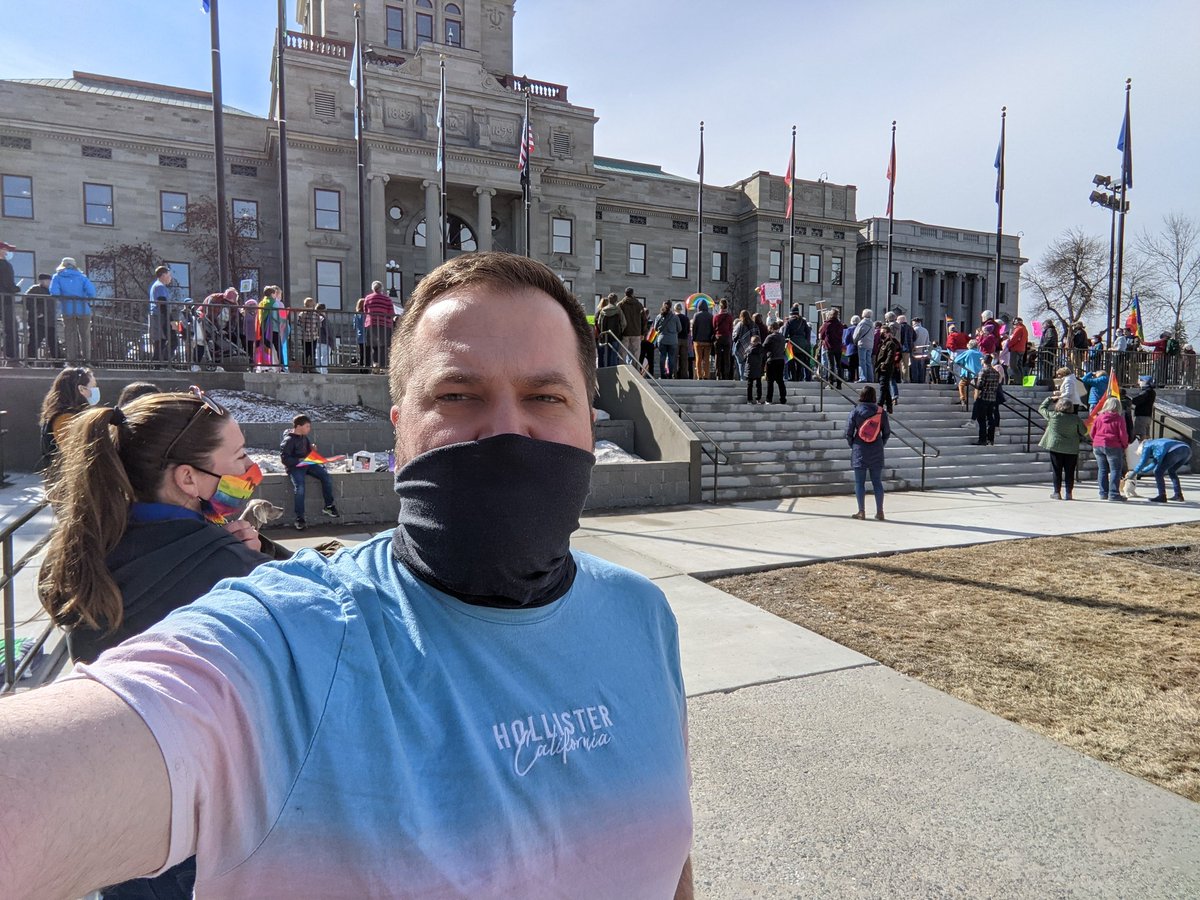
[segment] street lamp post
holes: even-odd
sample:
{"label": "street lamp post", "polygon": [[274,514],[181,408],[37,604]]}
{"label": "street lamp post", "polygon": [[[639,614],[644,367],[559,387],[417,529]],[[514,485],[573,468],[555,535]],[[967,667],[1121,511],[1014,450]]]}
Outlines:
{"label": "street lamp post", "polygon": [[1091,192],[1089,199],[1092,204],[1101,206],[1111,211],[1109,264],[1108,269],[1108,295],[1106,327],[1109,331],[1109,347],[1113,344],[1119,325],[1120,312],[1118,299],[1114,293],[1114,264],[1116,249],[1117,213],[1123,213],[1129,209],[1129,202],[1124,199],[1124,187],[1119,179],[1115,180],[1109,176],[1097,174],[1093,179],[1093,185],[1112,192],[1107,194],[1104,190],[1095,190]]}

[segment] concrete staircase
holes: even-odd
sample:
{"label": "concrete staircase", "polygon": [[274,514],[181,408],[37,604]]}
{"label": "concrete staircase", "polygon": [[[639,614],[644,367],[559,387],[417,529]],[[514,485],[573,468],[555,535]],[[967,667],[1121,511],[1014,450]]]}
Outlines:
{"label": "concrete staircase", "polygon": [[[788,383],[788,405],[747,405],[743,382],[665,381],[661,386],[732,458],[732,464],[721,466],[717,482],[717,500],[722,502],[824,494],[845,494],[853,491],[850,451],[842,435],[851,403],[827,388],[822,409],[817,383]],[[884,473],[886,490],[918,489],[922,486],[921,455],[901,442],[901,437],[919,449],[922,437],[941,452],[939,457],[925,460],[925,487],[971,487],[1005,483],[1050,482],[1049,456],[1035,447],[1043,429],[1035,413],[1031,453],[1025,453],[1026,422],[1015,413],[1003,407],[995,446],[976,446],[977,430],[968,413],[958,408],[956,388],[950,385],[902,385],[900,401],[893,415],[893,437],[888,443]],[[702,455],[702,486],[705,499],[711,499],[714,480],[712,462]],[[1037,406],[1046,393],[1032,389],[1006,388],[1011,395]],[[1095,469],[1089,453],[1084,452],[1080,461],[1086,472]],[[846,385],[847,392],[855,396],[862,385]]]}

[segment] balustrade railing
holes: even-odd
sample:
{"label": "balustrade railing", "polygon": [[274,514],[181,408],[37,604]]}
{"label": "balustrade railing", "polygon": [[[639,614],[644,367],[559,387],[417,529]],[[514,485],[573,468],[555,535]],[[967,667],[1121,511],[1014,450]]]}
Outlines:
{"label": "balustrade railing", "polygon": [[567,86],[558,84],[530,79],[526,76],[505,75],[497,77],[501,84],[510,90],[520,93],[528,91],[531,96],[563,102],[567,102]]}
{"label": "balustrade railing", "polygon": [[294,31],[288,31],[286,35],[286,49],[342,60],[348,60],[352,52],[352,43],[340,40],[316,36]]}

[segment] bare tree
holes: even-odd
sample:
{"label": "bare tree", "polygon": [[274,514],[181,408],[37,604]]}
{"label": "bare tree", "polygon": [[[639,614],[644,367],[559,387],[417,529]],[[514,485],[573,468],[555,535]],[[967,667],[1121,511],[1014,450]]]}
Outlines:
{"label": "bare tree", "polygon": [[1138,250],[1144,258],[1148,274],[1155,280],[1157,288],[1156,295],[1149,304],[1165,330],[1186,333],[1187,320],[1196,316],[1200,302],[1200,224],[1184,214],[1171,213],[1163,217],[1162,230],[1156,234],[1144,229],[1137,243]]}
{"label": "bare tree", "polygon": [[[229,286],[216,284],[219,277],[217,226],[218,221],[216,204],[209,196],[203,196],[194,202],[189,202],[186,213],[187,246],[198,262],[205,270],[207,281],[203,282],[211,286],[213,291],[221,290]],[[234,216],[227,211],[227,223],[228,245],[232,276],[236,281],[249,269],[259,268],[260,263],[259,235],[260,220]],[[201,291],[200,296],[209,292]]]}
{"label": "bare tree", "polygon": [[1067,334],[1072,323],[1104,315],[1107,298],[1107,249],[1100,240],[1078,229],[1071,229],[1055,240],[1036,265],[1026,267],[1021,276],[1027,292],[1033,298],[1027,311],[1031,318],[1055,317],[1060,323],[1060,333]]}
{"label": "bare tree", "polygon": [[109,244],[101,249],[99,255],[103,261],[106,273],[111,275],[113,298],[148,299],[148,288],[154,277],[153,272],[156,267],[162,264],[162,257],[149,242],[133,243]]}

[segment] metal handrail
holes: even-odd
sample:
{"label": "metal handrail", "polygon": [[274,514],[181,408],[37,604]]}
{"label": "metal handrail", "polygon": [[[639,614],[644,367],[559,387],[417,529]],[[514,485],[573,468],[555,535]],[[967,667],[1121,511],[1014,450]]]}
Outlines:
{"label": "metal handrail", "polygon": [[[931,443],[922,435],[893,416],[889,416],[889,423],[893,426],[897,426],[912,435],[915,440],[920,441],[921,445],[919,449],[893,430],[892,433],[900,443],[919,455],[921,459],[921,490],[926,490],[926,460],[939,457],[941,453],[940,449]],[[819,410],[823,412],[823,395],[829,378],[832,374],[829,367],[817,362],[815,366],[805,362],[797,355],[793,360],[813,375],[820,385]],[[831,383],[827,386],[853,405],[857,405],[858,399]],[[798,350],[804,349],[790,339],[786,342]],[[808,358],[813,359],[811,352],[807,352]],[[933,450],[932,454],[926,451]]]}
{"label": "metal handrail", "polygon": [[[41,552],[50,539],[50,535],[46,534],[35,542],[19,560],[14,560],[13,538],[15,533],[50,504],[43,499],[0,530],[0,554],[2,561],[0,572],[0,590],[3,596],[4,680],[0,687],[0,695],[15,691],[17,685],[47,640],[57,627],[53,622],[47,624],[24,657],[20,665],[16,665],[15,578],[24,567]],[[65,661],[65,651],[56,655],[47,671],[47,675],[54,675]]]}
{"label": "metal handrail", "polygon": [[[713,502],[716,503],[719,478],[719,458],[723,457],[727,465],[732,464],[732,456],[714,439],[707,432],[667,390],[657,378],[647,371],[643,373],[657,388],[661,396],[668,400],[681,419],[687,421],[692,430],[699,433],[702,437],[713,445],[714,453],[710,453],[702,440],[699,448],[713,463],[714,480],[713,485]],[[606,329],[601,335],[602,343],[611,348],[617,348],[618,356],[622,356],[631,367],[640,372],[641,368],[637,359],[621,341],[619,337]]]}
{"label": "metal handrail", "polygon": [[1029,403],[1022,398],[1005,390],[1005,401],[1003,405],[1009,406],[1009,401],[1016,401],[1016,403],[1025,408],[1026,412],[1013,408],[1011,409],[1026,420],[1027,430],[1025,442],[1025,452],[1028,453],[1032,452],[1032,432],[1034,421],[1032,416],[1036,414],[1040,415],[1038,408]]}

